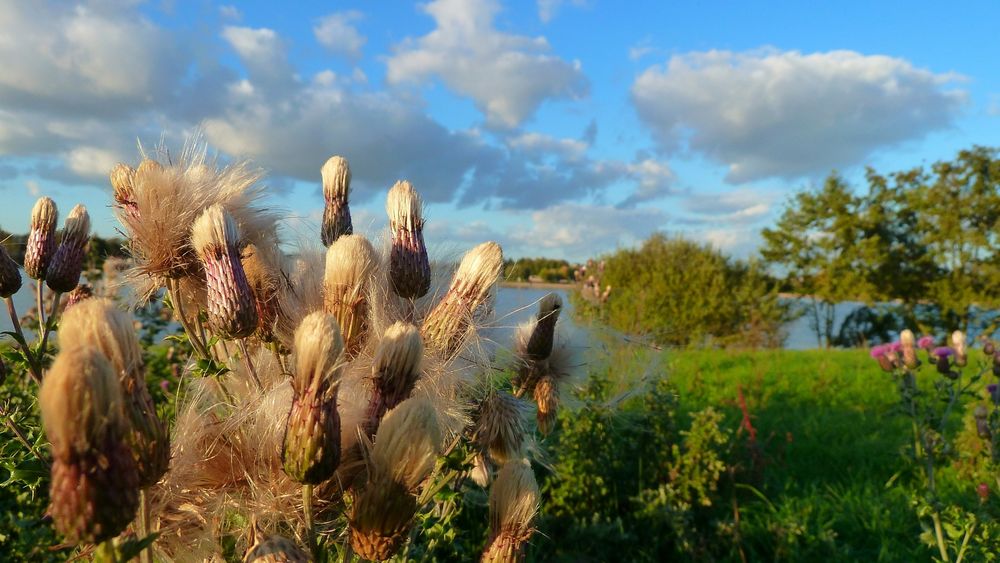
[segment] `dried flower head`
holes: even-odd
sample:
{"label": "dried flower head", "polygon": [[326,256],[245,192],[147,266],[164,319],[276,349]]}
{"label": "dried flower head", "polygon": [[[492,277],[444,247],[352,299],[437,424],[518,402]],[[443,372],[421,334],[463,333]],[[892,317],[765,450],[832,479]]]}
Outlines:
{"label": "dried flower head", "polygon": [[954,331],[951,336],[952,346],[955,352],[955,364],[960,367],[964,367],[967,362],[967,342],[966,335],[961,331]]}
{"label": "dried flower head", "polygon": [[318,484],[332,476],[340,461],[341,422],[337,408],[337,393],[341,376],[343,346],[336,318],[322,312],[314,312],[303,320],[295,335],[295,373],[292,380],[294,395],[283,439],[282,459],[285,472],[299,483]]}
{"label": "dried flower head", "polygon": [[135,459],[140,485],[144,488],[156,483],[167,470],[170,456],[169,435],[166,425],[157,415],[153,401],[146,385],[142,351],[130,316],[115,306],[111,300],[103,298],[92,298],[81,302],[66,311],[61,321],[59,334],[60,342],[82,345],[99,351],[110,363],[117,376],[124,397],[124,412],[129,423],[127,440]]}
{"label": "dried flower head", "polygon": [[350,516],[350,539],[352,548],[363,558],[375,561],[387,560],[403,544],[418,508],[414,493],[433,468],[441,442],[440,430],[434,408],[426,398],[415,397],[404,401],[386,415],[376,435],[371,457],[368,481],[355,496]]}
{"label": "dried flower head", "polygon": [[348,357],[352,357],[359,351],[365,340],[368,325],[369,301],[369,293],[378,259],[370,242],[361,235],[345,235],[336,240],[327,250],[323,284],[324,310],[338,319]]}
{"label": "dried flower head", "polygon": [[539,490],[529,463],[525,460],[513,460],[506,463],[500,471],[491,489],[489,500],[490,524],[490,538],[482,557],[482,562],[499,563],[510,563],[524,560],[523,547],[530,538],[534,530],[533,521],[539,507]]}
{"label": "dried flower head", "polygon": [[279,535],[275,535],[254,544],[247,552],[243,559],[244,563],[309,563],[313,561],[312,557],[292,540]]}
{"label": "dried flower head", "polygon": [[62,292],[72,291],[78,284],[82,268],[90,233],[90,220],[88,212],[84,206],[78,204],[71,210],[66,219],[61,242],[54,254],[46,272],[46,283],[53,291]]}
{"label": "dried flower head", "polygon": [[121,207],[132,221],[138,220],[139,218],[134,185],[135,183],[136,169],[124,163],[118,163],[111,171],[109,175],[110,183],[113,189],[113,196],[117,205]]}
{"label": "dried flower head", "polygon": [[916,353],[916,339],[914,334],[910,329],[905,329],[900,334],[901,351],[904,365],[910,369],[915,369],[921,364]]}
{"label": "dried flower head", "polygon": [[366,418],[366,432],[370,436],[374,435],[379,423],[387,411],[394,408],[411,395],[421,374],[423,350],[423,343],[418,330],[414,325],[402,322],[396,322],[388,328],[376,348],[374,362],[372,366],[372,394]]}
{"label": "dried flower head", "polygon": [[39,393],[39,403],[46,433],[50,441],[53,456],[50,512],[57,529],[72,543],[86,542],[98,543],[118,535],[133,520],[138,504],[138,477],[132,453],[125,441],[128,424],[124,417],[121,390],[111,365],[96,348],[72,347],[62,351],[45,377]]}
{"label": "dried flower head", "polygon": [[279,260],[280,255],[277,248],[263,248],[250,243],[243,251],[242,264],[255,301],[258,319],[258,325],[256,334],[263,342],[270,342],[274,340],[274,331],[279,311],[281,294],[285,287],[285,277],[280,267]]}
{"label": "dried flower head", "polygon": [[229,338],[242,338],[251,335],[257,328],[257,306],[240,259],[239,245],[240,237],[237,225],[232,216],[221,206],[216,204],[208,208],[193,225],[191,236],[191,242],[202,262],[208,294],[207,298],[209,322],[223,336]]}
{"label": "dried flower head", "polygon": [[539,379],[534,391],[534,396],[537,408],[537,412],[536,417],[539,431],[543,434],[547,434],[551,432],[555,422],[559,400],[559,395],[557,383],[552,376],[546,375]]}
{"label": "dried flower head", "polygon": [[524,422],[524,407],[518,399],[505,391],[493,391],[480,404],[474,432],[474,439],[483,452],[488,452],[492,459],[500,465],[512,459],[521,457],[526,430]]}
{"label": "dried flower head", "polygon": [[321,170],[325,206],[321,232],[322,241],[325,246],[329,246],[342,236],[352,234],[353,230],[348,199],[350,188],[351,174],[347,159],[341,156],[334,156],[326,161]]}
{"label": "dried flower head", "polygon": [[408,181],[398,181],[388,193],[386,205],[391,236],[391,245],[389,265],[389,279],[396,294],[403,298],[416,299],[426,294],[430,288],[431,274],[427,250],[423,235],[422,201],[418,193]]}
{"label": "dried flower head", "polygon": [[19,291],[22,285],[22,279],[18,265],[9,255],[4,245],[0,242],[0,297],[5,298],[12,296]]}
{"label": "dried flower head", "polygon": [[503,265],[503,257],[501,247],[492,241],[476,246],[465,255],[453,277],[451,285],[445,296],[429,313],[422,326],[422,332],[427,344],[449,356],[453,355],[463,344],[472,325],[473,317],[477,310],[486,303],[502,271]]}
{"label": "dried flower head", "polygon": [[44,279],[49,263],[56,251],[56,228],[58,220],[58,212],[54,201],[48,197],[41,197],[34,205],[31,215],[29,236],[27,240],[24,261],[25,272],[30,278],[38,280]]}

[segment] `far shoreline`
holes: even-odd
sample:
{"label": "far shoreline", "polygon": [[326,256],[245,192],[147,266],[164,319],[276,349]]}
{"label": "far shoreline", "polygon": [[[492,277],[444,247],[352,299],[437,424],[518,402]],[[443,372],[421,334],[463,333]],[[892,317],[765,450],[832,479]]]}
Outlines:
{"label": "far shoreline", "polygon": [[534,289],[571,289],[576,284],[568,282],[564,283],[554,282],[536,282],[514,281],[500,281],[500,287],[511,288]]}

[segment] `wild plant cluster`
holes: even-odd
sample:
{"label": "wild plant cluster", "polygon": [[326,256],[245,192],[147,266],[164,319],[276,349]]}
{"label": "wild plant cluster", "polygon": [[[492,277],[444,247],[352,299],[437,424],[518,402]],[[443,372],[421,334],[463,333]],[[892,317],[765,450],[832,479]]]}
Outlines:
{"label": "wild plant cluster", "polygon": [[[39,327],[32,342],[20,325],[11,296],[23,285],[18,265],[0,248],[0,295],[6,299],[15,330],[6,356],[11,378],[23,377],[27,417],[3,416],[10,429],[32,428],[35,395],[45,434],[19,432],[22,455],[34,457],[48,477],[51,524],[78,555],[98,554],[107,560],[184,561],[241,558],[245,561],[386,560],[404,553],[428,513],[447,523],[449,504],[437,502],[443,492],[478,486],[488,488],[489,533],[481,547],[482,561],[520,561],[534,530],[540,495],[530,460],[539,456],[535,435],[551,431],[573,364],[556,324],[563,304],[557,294],[542,299],[537,316],[517,330],[512,353],[501,357],[480,332],[491,317],[503,260],[500,246],[489,241],[466,252],[447,284],[428,259],[421,197],[408,181],[396,182],[387,196],[388,231],[379,241],[354,233],[349,202],[351,171],[345,158],[334,156],[321,167],[325,208],[317,242],[294,248],[278,237],[278,213],[268,208],[260,172],[243,163],[223,165],[207,158],[204,148],[192,144],[179,155],[144,154],[136,168],[120,163],[110,174],[115,210],[130,258],[125,276],[139,302],[162,302],[180,328],[158,344],[116,300],[90,295],[79,283],[90,227],[86,209],[73,208],[57,245],[57,211],[51,199],[41,198],[33,211],[23,273],[38,282]],[[179,378],[171,398],[148,384],[152,347],[170,345],[168,359]],[[45,316],[44,287],[53,298]]]}
{"label": "wild plant cluster", "polygon": [[[971,358],[966,335],[960,331],[953,332],[945,346],[938,346],[934,337],[928,335],[917,338],[910,329],[901,331],[898,341],[871,348],[871,355],[885,372],[892,374],[899,396],[899,413],[910,420],[913,435],[904,455],[919,483],[912,500],[914,509],[923,529],[921,540],[935,551],[940,561],[986,560],[992,558],[1000,529],[1000,520],[986,501],[1000,488],[1000,392],[996,383],[982,384],[988,375],[1000,376],[1000,354],[994,341],[984,340],[981,361]],[[965,465],[970,477],[977,480],[976,492],[980,499],[979,510],[971,510],[958,503],[949,501],[949,494],[940,484],[942,473],[954,465]],[[955,418],[963,411],[972,413],[975,444],[969,444]]]}

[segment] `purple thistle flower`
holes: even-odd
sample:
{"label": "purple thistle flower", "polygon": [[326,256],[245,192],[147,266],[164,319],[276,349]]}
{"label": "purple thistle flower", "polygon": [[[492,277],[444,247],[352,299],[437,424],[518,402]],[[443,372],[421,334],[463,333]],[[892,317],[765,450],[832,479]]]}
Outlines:
{"label": "purple thistle flower", "polygon": [[889,344],[887,344],[888,350],[897,353],[901,351],[902,347],[902,346],[901,342],[897,341],[896,341]]}
{"label": "purple thistle flower", "polygon": [[880,357],[885,356],[888,350],[886,345],[878,345],[871,348],[870,352],[870,356],[874,359],[878,359]]}
{"label": "purple thistle flower", "polygon": [[929,350],[934,346],[934,339],[931,335],[926,335],[921,337],[918,341],[918,347],[922,349]]}
{"label": "purple thistle flower", "polygon": [[933,350],[933,356],[940,358],[953,356],[952,355],[956,352],[950,347],[938,347]]}

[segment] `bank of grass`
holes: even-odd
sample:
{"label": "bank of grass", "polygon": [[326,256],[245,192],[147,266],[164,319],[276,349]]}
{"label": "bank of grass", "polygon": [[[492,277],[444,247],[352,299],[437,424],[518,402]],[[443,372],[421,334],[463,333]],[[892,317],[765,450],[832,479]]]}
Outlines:
{"label": "bank of grass", "polygon": [[[921,527],[910,505],[917,476],[909,471],[902,455],[911,432],[909,421],[896,413],[897,394],[889,374],[882,373],[864,350],[760,351],[681,350],[658,353],[624,345],[608,351],[606,363],[592,366],[592,372],[609,380],[608,402],[622,419],[650,425],[656,422],[637,413],[651,404],[626,391],[638,386],[649,389],[666,377],[678,393],[677,426],[690,424],[691,414],[712,406],[725,414],[724,426],[736,434],[732,459],[744,466],[736,481],[749,483],[728,488],[722,483],[713,513],[700,525],[716,527],[739,511],[738,539],[731,548],[712,548],[710,559],[764,561],[929,561],[934,552],[920,542]],[[544,517],[537,553],[545,560],[600,560],[599,545],[578,551],[569,546],[585,545],[586,537],[618,522],[621,534],[630,538],[614,547],[617,560],[654,561],[666,557],[663,538],[651,538],[650,519],[633,516],[644,509],[636,502],[638,491],[632,491],[632,501],[617,507],[633,514],[611,517],[595,507],[590,524],[578,518],[572,527],[558,517]],[[954,466],[940,476],[945,499],[973,509],[979,505],[974,477]],[[558,471],[567,469],[564,460],[578,464],[559,435],[552,442],[556,470],[546,487],[553,503],[561,502]],[[617,477],[622,487],[650,488],[641,471],[652,471],[649,451],[632,462],[640,466],[636,483],[625,483],[629,477]],[[747,414],[756,432],[758,463],[750,464],[747,429],[737,430]],[[647,440],[650,433],[621,425],[622,439]],[[951,424],[968,426],[968,418],[958,412]],[[569,413],[562,421],[574,424]]]}

